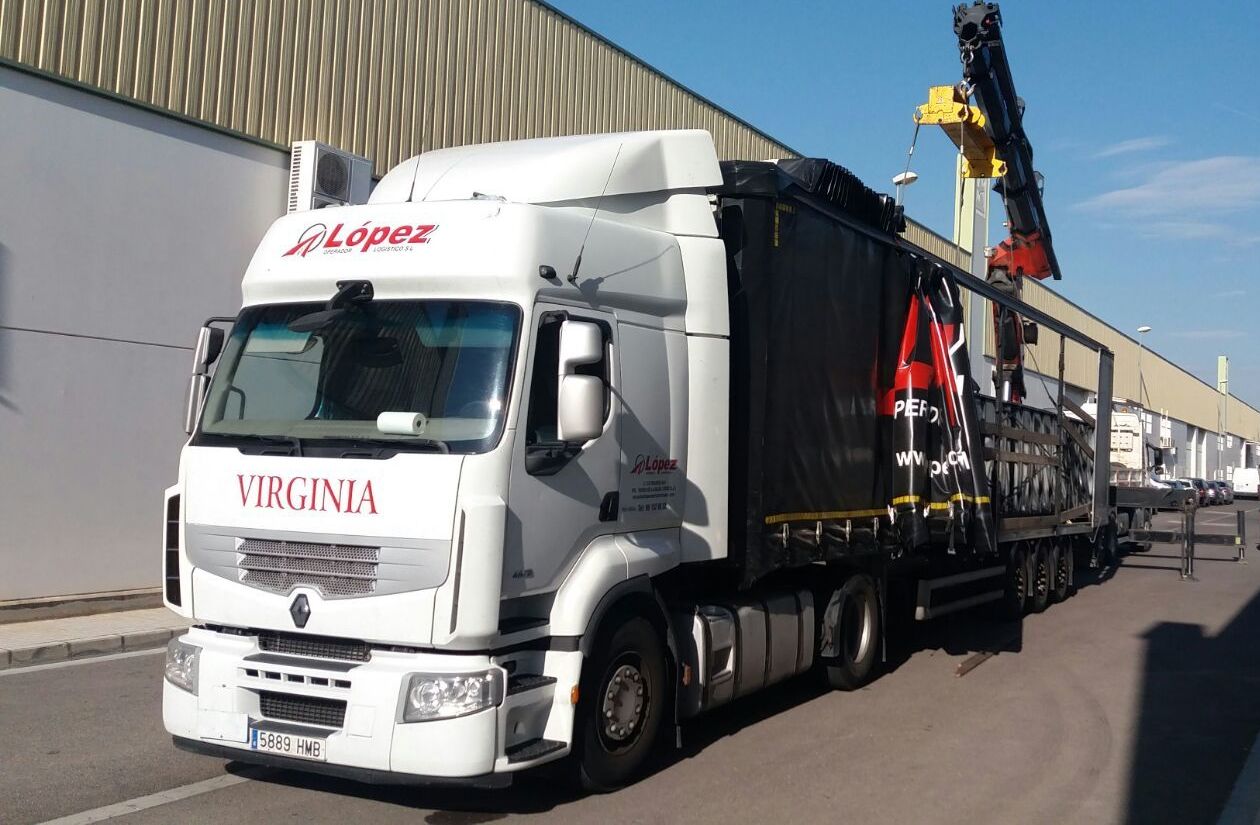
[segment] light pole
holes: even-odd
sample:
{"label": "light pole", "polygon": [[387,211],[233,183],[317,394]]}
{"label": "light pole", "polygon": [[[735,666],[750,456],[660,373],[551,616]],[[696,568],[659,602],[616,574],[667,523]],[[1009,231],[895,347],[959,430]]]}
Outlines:
{"label": "light pole", "polygon": [[1148,325],[1142,325],[1137,328],[1139,349],[1138,353],[1139,405],[1141,411],[1139,415],[1140,421],[1139,433],[1142,446],[1141,450],[1143,470],[1146,470],[1146,431],[1147,401],[1144,397],[1145,393],[1144,380],[1142,370],[1142,358],[1144,350],[1143,340],[1145,335],[1151,331],[1152,327]]}
{"label": "light pole", "polygon": [[1138,340],[1139,347],[1138,358],[1139,390],[1139,403],[1145,409],[1147,403],[1149,399],[1145,397],[1145,390],[1142,369],[1142,358],[1144,349],[1143,336],[1151,331],[1152,327],[1148,325],[1141,325],[1136,330],[1139,335]]}
{"label": "light pole", "polygon": [[896,188],[895,191],[895,205],[901,205],[903,198],[903,188],[911,185],[918,180],[918,176],[915,172],[907,170],[900,173],[893,177],[892,182]]}

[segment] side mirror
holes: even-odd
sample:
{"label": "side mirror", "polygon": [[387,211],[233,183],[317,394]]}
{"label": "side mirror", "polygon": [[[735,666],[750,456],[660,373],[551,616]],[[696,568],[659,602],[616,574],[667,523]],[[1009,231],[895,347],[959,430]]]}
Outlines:
{"label": "side mirror", "polygon": [[569,375],[561,378],[558,403],[558,437],[565,442],[584,442],[598,437],[603,432],[604,416],[604,383],[599,377],[580,375]]}
{"label": "side mirror", "polygon": [[185,433],[191,435],[196,426],[209,385],[210,376],[205,373],[194,373],[190,378],[186,399],[185,420]]}
{"label": "side mirror", "polygon": [[194,350],[192,371],[186,399],[185,418],[185,432],[190,435],[195,429],[208,388],[210,379],[209,369],[221,354],[225,339],[224,329],[212,326],[208,323],[200,328]]}
{"label": "side mirror", "polygon": [[604,343],[601,329],[597,324],[581,321],[565,320],[560,331],[558,368],[557,433],[560,440],[566,442],[585,442],[602,434],[604,414],[604,385],[602,379],[592,376],[574,374],[577,367],[597,363],[604,357]]}
{"label": "side mirror", "polygon": [[560,378],[574,373],[576,367],[600,362],[604,355],[604,346],[602,333],[599,325],[589,322],[565,320],[560,330],[558,370]]}
{"label": "side mirror", "polygon": [[200,329],[194,351],[193,374],[208,374],[209,367],[217,360],[222,351],[225,338],[225,331],[221,328],[206,325]]}

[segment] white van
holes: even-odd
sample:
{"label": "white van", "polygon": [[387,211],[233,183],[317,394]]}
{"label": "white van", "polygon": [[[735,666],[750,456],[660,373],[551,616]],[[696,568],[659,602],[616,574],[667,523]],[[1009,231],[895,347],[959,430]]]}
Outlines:
{"label": "white van", "polygon": [[1236,498],[1260,498],[1260,469],[1254,468],[1235,468],[1232,477],[1232,486]]}

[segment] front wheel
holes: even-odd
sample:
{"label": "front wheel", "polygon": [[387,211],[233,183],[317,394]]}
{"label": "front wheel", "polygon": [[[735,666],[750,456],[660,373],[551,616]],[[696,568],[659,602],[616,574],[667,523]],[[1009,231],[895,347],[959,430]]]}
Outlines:
{"label": "front wheel", "polygon": [[649,621],[636,617],[620,623],[602,637],[583,674],[577,711],[576,756],[580,784],[588,791],[607,792],[625,785],[636,776],[653,750],[665,710],[665,653],[659,634]]}

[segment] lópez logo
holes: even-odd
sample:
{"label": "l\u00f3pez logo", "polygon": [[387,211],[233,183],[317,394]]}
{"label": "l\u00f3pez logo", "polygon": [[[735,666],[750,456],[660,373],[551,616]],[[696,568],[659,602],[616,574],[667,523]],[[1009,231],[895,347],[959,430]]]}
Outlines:
{"label": "l\u00f3pez logo", "polygon": [[313,224],[304,230],[293,247],[283,253],[282,257],[297,255],[304,257],[315,251],[330,254],[356,252],[404,250],[414,245],[428,244],[438,225],[372,225],[370,220],[355,228],[348,230],[340,222],[330,229],[323,223]]}
{"label": "l\u00f3pez logo", "polygon": [[298,254],[304,257],[317,247],[327,234],[327,226],[322,223],[317,223],[304,230],[296,245],[286,252],[284,256]]}
{"label": "l\u00f3pez logo", "polygon": [[670,457],[644,454],[638,454],[630,472],[633,475],[640,475],[649,474],[654,475],[675,472],[678,468],[678,460]]}

